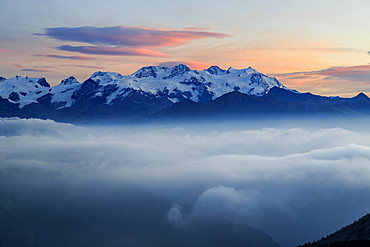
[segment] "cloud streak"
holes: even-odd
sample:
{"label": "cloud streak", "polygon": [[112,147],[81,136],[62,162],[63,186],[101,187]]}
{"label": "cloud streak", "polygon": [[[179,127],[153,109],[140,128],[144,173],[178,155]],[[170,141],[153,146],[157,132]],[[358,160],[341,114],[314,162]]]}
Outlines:
{"label": "cloud streak", "polygon": [[88,57],[84,56],[70,56],[58,55],[52,54],[44,55],[40,54],[36,54],[33,56],[40,57],[45,57],[52,58],[63,59],[80,60],[95,60],[95,58]]}
{"label": "cloud streak", "polygon": [[331,67],[326,69],[313,71],[306,71],[289,73],[279,74],[274,74],[274,76],[286,77],[289,78],[293,77],[308,78],[315,76],[325,76],[334,77],[340,79],[348,79],[355,80],[368,81],[369,75],[370,77],[370,65],[359,65],[355,66],[345,66]]}
{"label": "cloud streak", "polygon": [[228,37],[228,35],[220,33],[200,31],[191,31],[187,30],[181,31],[152,29],[122,26],[106,27],[101,27],[85,26],[83,27],[79,27],[71,28],[67,27],[49,28],[45,28],[43,33],[38,33],[35,35],[46,36],[61,41],[67,41],[88,43],[94,45],[124,46],[127,47],[157,47],[176,46],[184,44],[192,40],[207,38],[221,38]]}
{"label": "cloud streak", "polygon": [[32,68],[34,69],[26,68],[25,69],[21,69],[20,71],[33,72],[46,72],[44,73],[50,72],[54,72],[50,70],[40,69]]}
{"label": "cloud streak", "polygon": [[38,69],[36,65],[34,68],[26,68],[25,66],[18,64],[14,64],[14,67],[19,68],[17,69],[21,69],[18,71],[33,72],[53,72],[53,71],[42,69],[45,68],[56,68],[53,66],[40,66]]}
{"label": "cloud streak", "polygon": [[100,69],[105,69],[107,68],[102,66],[98,66],[82,65],[61,65],[59,66],[68,67],[76,67],[85,68]]}
{"label": "cloud streak", "polygon": [[56,48],[59,50],[67,51],[72,52],[77,52],[86,54],[101,55],[122,56],[138,56],[159,57],[164,57],[168,56],[163,53],[157,51],[146,49],[129,48],[125,47],[110,47],[88,46],[77,46],[63,45]]}
{"label": "cloud streak", "polygon": [[352,78],[357,78],[355,79],[363,78],[366,76],[368,77],[370,74],[370,65],[360,65],[356,66],[352,66],[334,67],[319,71],[315,72],[318,74],[330,76],[338,78],[347,78],[345,79]]}
{"label": "cloud streak", "polygon": [[[63,45],[56,48],[65,51],[97,55],[130,56],[166,57],[167,55],[154,49],[177,46],[188,43],[193,40],[208,38],[224,38],[230,36],[222,33],[192,30],[164,30],[139,27],[116,26],[112,27],[103,27],[85,26],[83,27],[76,27],[72,28],[68,27],[45,28],[43,33],[35,33],[35,35],[48,37],[59,41],[84,43],[85,44],[91,44],[88,46],[84,45],[80,46]],[[63,58],[60,56],[52,56],[54,57]],[[68,58],[74,59],[72,56]]]}
{"label": "cloud streak", "polygon": [[[308,71],[301,71],[290,73],[271,74],[273,75],[285,85],[299,91],[309,91],[321,95],[339,95],[343,97],[352,97],[361,92],[368,94],[370,89],[369,85],[370,71],[370,65],[357,65],[355,66],[338,66],[320,70]],[[312,85],[321,85],[315,87],[313,92]],[[351,83],[351,87],[347,86]]]}

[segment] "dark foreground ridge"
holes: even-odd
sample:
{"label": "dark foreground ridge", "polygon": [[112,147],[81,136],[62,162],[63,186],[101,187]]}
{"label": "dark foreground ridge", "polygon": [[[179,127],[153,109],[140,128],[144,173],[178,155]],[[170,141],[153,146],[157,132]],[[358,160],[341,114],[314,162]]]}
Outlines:
{"label": "dark foreground ridge", "polygon": [[370,214],[367,214],[358,220],[347,226],[337,231],[318,241],[306,243],[302,245],[296,247],[370,247]]}

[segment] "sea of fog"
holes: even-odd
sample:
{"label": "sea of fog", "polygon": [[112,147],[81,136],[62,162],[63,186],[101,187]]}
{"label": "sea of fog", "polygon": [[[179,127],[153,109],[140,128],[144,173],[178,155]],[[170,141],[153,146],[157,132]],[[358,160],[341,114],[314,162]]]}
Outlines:
{"label": "sea of fog", "polygon": [[10,118],[0,120],[0,195],[11,200],[16,217],[23,223],[22,227],[31,232],[42,247],[53,243],[57,246],[129,246],[140,238],[141,246],[147,246],[143,236],[151,236],[152,231],[163,229],[163,237],[170,228],[186,228],[195,221],[207,222],[215,219],[246,224],[267,233],[282,246],[288,247],[318,239],[356,220],[370,211],[370,133],[365,120],[335,121],[254,121],[193,124],[167,124],[128,126],[78,126],[46,120]]}

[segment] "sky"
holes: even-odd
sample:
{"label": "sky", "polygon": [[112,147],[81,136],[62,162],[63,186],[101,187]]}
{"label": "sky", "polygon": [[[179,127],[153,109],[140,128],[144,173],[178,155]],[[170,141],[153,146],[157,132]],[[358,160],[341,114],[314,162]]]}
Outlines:
{"label": "sky", "polygon": [[[0,202],[4,192],[12,199],[17,216],[34,234],[34,239],[40,241],[36,246],[139,246],[127,242],[131,239],[137,241],[145,241],[158,234],[161,244],[152,243],[140,246],[178,246],[165,243],[173,229],[181,228],[185,232],[198,224],[222,220],[227,222],[245,224],[263,231],[268,234],[283,247],[291,247],[321,238],[353,222],[369,212],[370,198],[370,135],[367,121],[353,123],[333,121],[323,124],[313,122],[259,122],[195,125],[184,125],[85,127],[59,123],[50,120],[9,118],[0,120]],[[216,236],[210,231],[201,232],[214,240]],[[87,244],[90,240],[97,243]]]}
{"label": "sky", "polygon": [[231,67],[238,69],[246,68],[250,66],[262,73],[275,77],[286,86],[300,91],[323,95],[335,95],[351,97],[360,92],[370,94],[369,80],[370,76],[370,17],[368,13],[370,2],[366,0],[345,1],[341,0],[273,0],[247,1],[233,0],[227,1],[213,0],[189,1],[165,0],[154,3],[148,0],[129,1],[113,0],[100,1],[94,0],[67,0],[63,1],[45,0],[2,0],[0,12],[0,76],[11,78],[17,75],[33,77],[45,77],[51,85],[58,85],[61,80],[73,75],[82,83],[96,71],[111,71],[124,75],[133,73],[141,67],[153,65],[170,66],[182,63],[194,69],[205,69],[213,65],[217,65],[224,69]]}

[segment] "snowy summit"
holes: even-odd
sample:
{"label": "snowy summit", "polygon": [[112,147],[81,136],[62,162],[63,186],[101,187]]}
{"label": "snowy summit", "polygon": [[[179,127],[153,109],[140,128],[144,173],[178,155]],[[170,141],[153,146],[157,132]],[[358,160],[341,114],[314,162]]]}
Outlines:
{"label": "snowy summit", "polygon": [[106,104],[112,104],[114,100],[123,99],[133,92],[140,92],[140,93],[157,97],[165,97],[169,100],[174,103],[187,99],[197,102],[207,103],[212,100],[232,91],[238,91],[247,95],[264,96],[272,87],[286,88],[276,78],[266,76],[251,68],[243,69],[239,70],[231,68],[224,70],[216,66],[200,71],[191,69],[185,65],[181,64],[170,68],[157,66],[144,67],[130,75],[123,75],[112,72],[96,72],[87,80],[83,83],[79,83],[73,76],[63,80],[59,85],[51,87],[44,78],[31,78],[18,76],[11,79],[3,80],[0,84],[0,96],[4,99],[8,100],[12,103],[19,104],[20,108],[32,103],[37,103],[40,98],[50,96],[51,102],[58,105],[58,108],[71,107],[79,97],[104,97]]}

